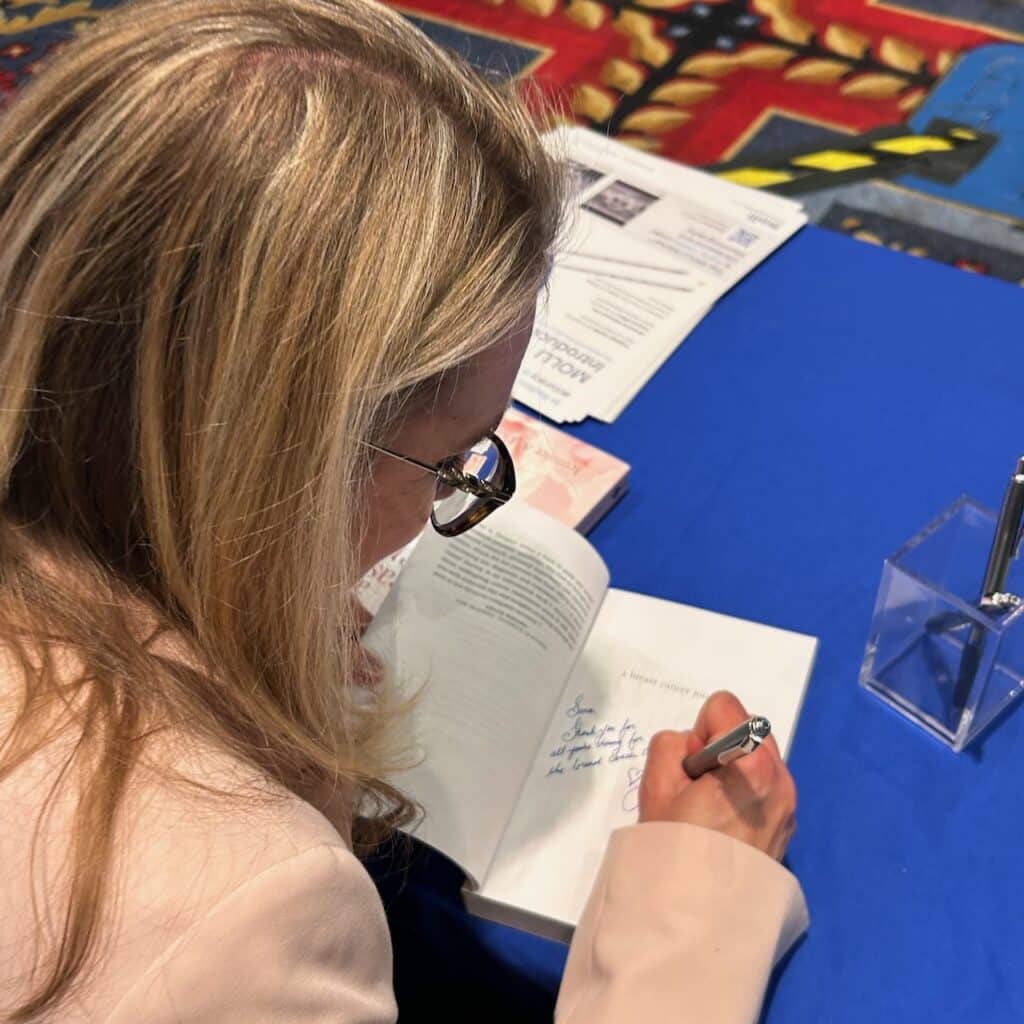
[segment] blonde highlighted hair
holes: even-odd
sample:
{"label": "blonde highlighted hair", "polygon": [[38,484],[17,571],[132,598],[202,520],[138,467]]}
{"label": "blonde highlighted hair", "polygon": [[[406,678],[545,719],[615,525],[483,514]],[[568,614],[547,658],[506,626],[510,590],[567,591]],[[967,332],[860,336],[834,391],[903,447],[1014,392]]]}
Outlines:
{"label": "blonde highlighted hair", "polygon": [[[52,949],[41,950],[31,996],[10,1010],[10,1020],[28,1021],[60,1005],[97,951],[119,806],[149,729],[173,721],[213,741],[288,787],[354,785],[365,795],[360,813],[388,827],[407,819],[410,805],[383,780],[390,767],[387,702],[361,700],[359,680],[372,671],[360,649],[351,591],[365,518],[371,440],[383,441],[399,413],[520,318],[541,287],[561,208],[561,176],[512,86],[489,83],[431,44],[395,12],[366,0],[145,0],[107,12],[30,83],[0,118],[0,488],[0,632],[25,677],[18,713],[0,748],[0,781],[63,729],[77,736],[70,757],[85,776],[75,818],[70,902]],[[161,633],[185,639],[189,658],[169,659],[150,642]],[[57,671],[54,650],[71,650],[80,669],[72,681]],[[57,582],[33,554],[40,550],[75,571]],[[152,619],[143,633],[129,607],[142,604]]]}

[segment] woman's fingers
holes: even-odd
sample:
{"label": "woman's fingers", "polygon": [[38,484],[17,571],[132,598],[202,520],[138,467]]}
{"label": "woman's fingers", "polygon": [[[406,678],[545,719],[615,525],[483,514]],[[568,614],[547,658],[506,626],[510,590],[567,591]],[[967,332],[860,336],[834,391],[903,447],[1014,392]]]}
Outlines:
{"label": "woman's fingers", "polygon": [[681,783],[685,777],[682,767],[682,761],[688,754],[690,749],[689,740],[691,733],[665,730],[654,735],[649,744],[642,788],[648,795],[657,800],[673,797],[678,791]]}
{"label": "woman's fingers", "polygon": [[695,742],[691,732],[662,731],[654,735],[649,743],[646,762],[640,786],[639,795],[640,821],[663,817],[680,792],[682,787],[689,782],[682,768],[682,761],[692,750]]}
{"label": "woman's fingers", "polygon": [[782,761],[775,741],[769,737],[755,752],[719,767],[700,779],[690,781],[681,765],[684,759],[751,717],[735,695],[724,691],[711,695],[703,706],[691,732],[661,731],[651,738],[639,795],[639,821],[674,820],[713,829],[755,846],[774,857],[781,858],[795,826],[796,790],[792,777]]}
{"label": "woman's fingers", "polygon": [[733,693],[726,691],[718,691],[710,696],[703,705],[692,730],[704,744],[734,729],[751,716]]}
{"label": "woman's fingers", "polygon": [[[702,707],[692,731],[694,735],[701,743],[701,747],[729,732],[751,717],[749,712],[734,694],[728,691],[718,691],[710,696]],[[752,766],[746,767],[755,777],[760,774],[762,766],[757,761],[763,758],[771,762],[777,769],[784,765],[775,739],[770,735],[761,745],[763,751],[758,751]],[[752,760],[750,758],[742,758],[736,764]]]}

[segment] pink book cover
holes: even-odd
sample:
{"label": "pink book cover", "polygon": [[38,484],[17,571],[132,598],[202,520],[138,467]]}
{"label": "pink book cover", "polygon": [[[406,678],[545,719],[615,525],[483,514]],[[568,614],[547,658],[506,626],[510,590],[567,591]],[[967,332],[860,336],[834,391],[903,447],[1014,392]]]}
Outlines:
{"label": "pink book cover", "polygon": [[509,449],[515,466],[517,481],[515,500],[522,500],[582,533],[587,533],[625,492],[628,486],[629,465],[616,457],[517,410],[509,409],[497,431]]}
{"label": "pink book cover", "polygon": [[[508,447],[514,463],[517,481],[515,501],[525,501],[585,535],[627,490],[630,466],[622,460],[517,410],[509,409],[496,432]],[[363,605],[373,614],[378,610],[414,546],[414,542],[385,558],[370,570],[357,587],[357,594]]]}

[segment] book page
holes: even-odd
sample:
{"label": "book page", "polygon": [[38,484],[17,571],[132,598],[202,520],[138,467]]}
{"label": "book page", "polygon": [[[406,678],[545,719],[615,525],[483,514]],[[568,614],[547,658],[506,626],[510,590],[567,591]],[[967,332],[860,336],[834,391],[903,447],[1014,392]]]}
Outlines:
{"label": "book page", "polygon": [[585,647],[562,694],[481,892],[483,897],[574,926],[588,896],[611,830],[637,821],[639,785],[651,736],[661,729],[683,730],[691,727],[704,700],[715,690],[732,689],[751,713],[767,716],[783,756],[787,755],[815,654],[815,638],[694,608],[618,590],[609,590]]}
{"label": "book page", "polygon": [[426,687],[409,723],[411,741],[424,760],[418,767],[391,780],[423,805],[427,816],[416,835],[456,861],[475,880],[481,878],[489,865],[549,719],[607,588],[608,570],[593,548],[572,529],[525,505],[510,504],[467,533],[447,540],[432,531],[425,532],[365,637],[366,646],[393,668],[407,693]]}

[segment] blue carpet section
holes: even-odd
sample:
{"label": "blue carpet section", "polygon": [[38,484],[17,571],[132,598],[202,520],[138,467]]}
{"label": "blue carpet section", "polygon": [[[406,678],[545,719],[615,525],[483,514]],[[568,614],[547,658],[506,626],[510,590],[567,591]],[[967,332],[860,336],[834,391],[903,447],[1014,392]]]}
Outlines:
{"label": "blue carpet section", "polygon": [[[944,118],[966,124],[999,136],[999,141],[980,164],[950,187],[910,176],[901,179],[901,183],[916,190],[1018,219],[1024,219],[1024,45],[1006,44],[982,47],[965,55],[935,89],[909,122],[915,130],[924,131],[934,118]],[[1016,5],[1018,18],[1024,18],[1024,6]]]}

